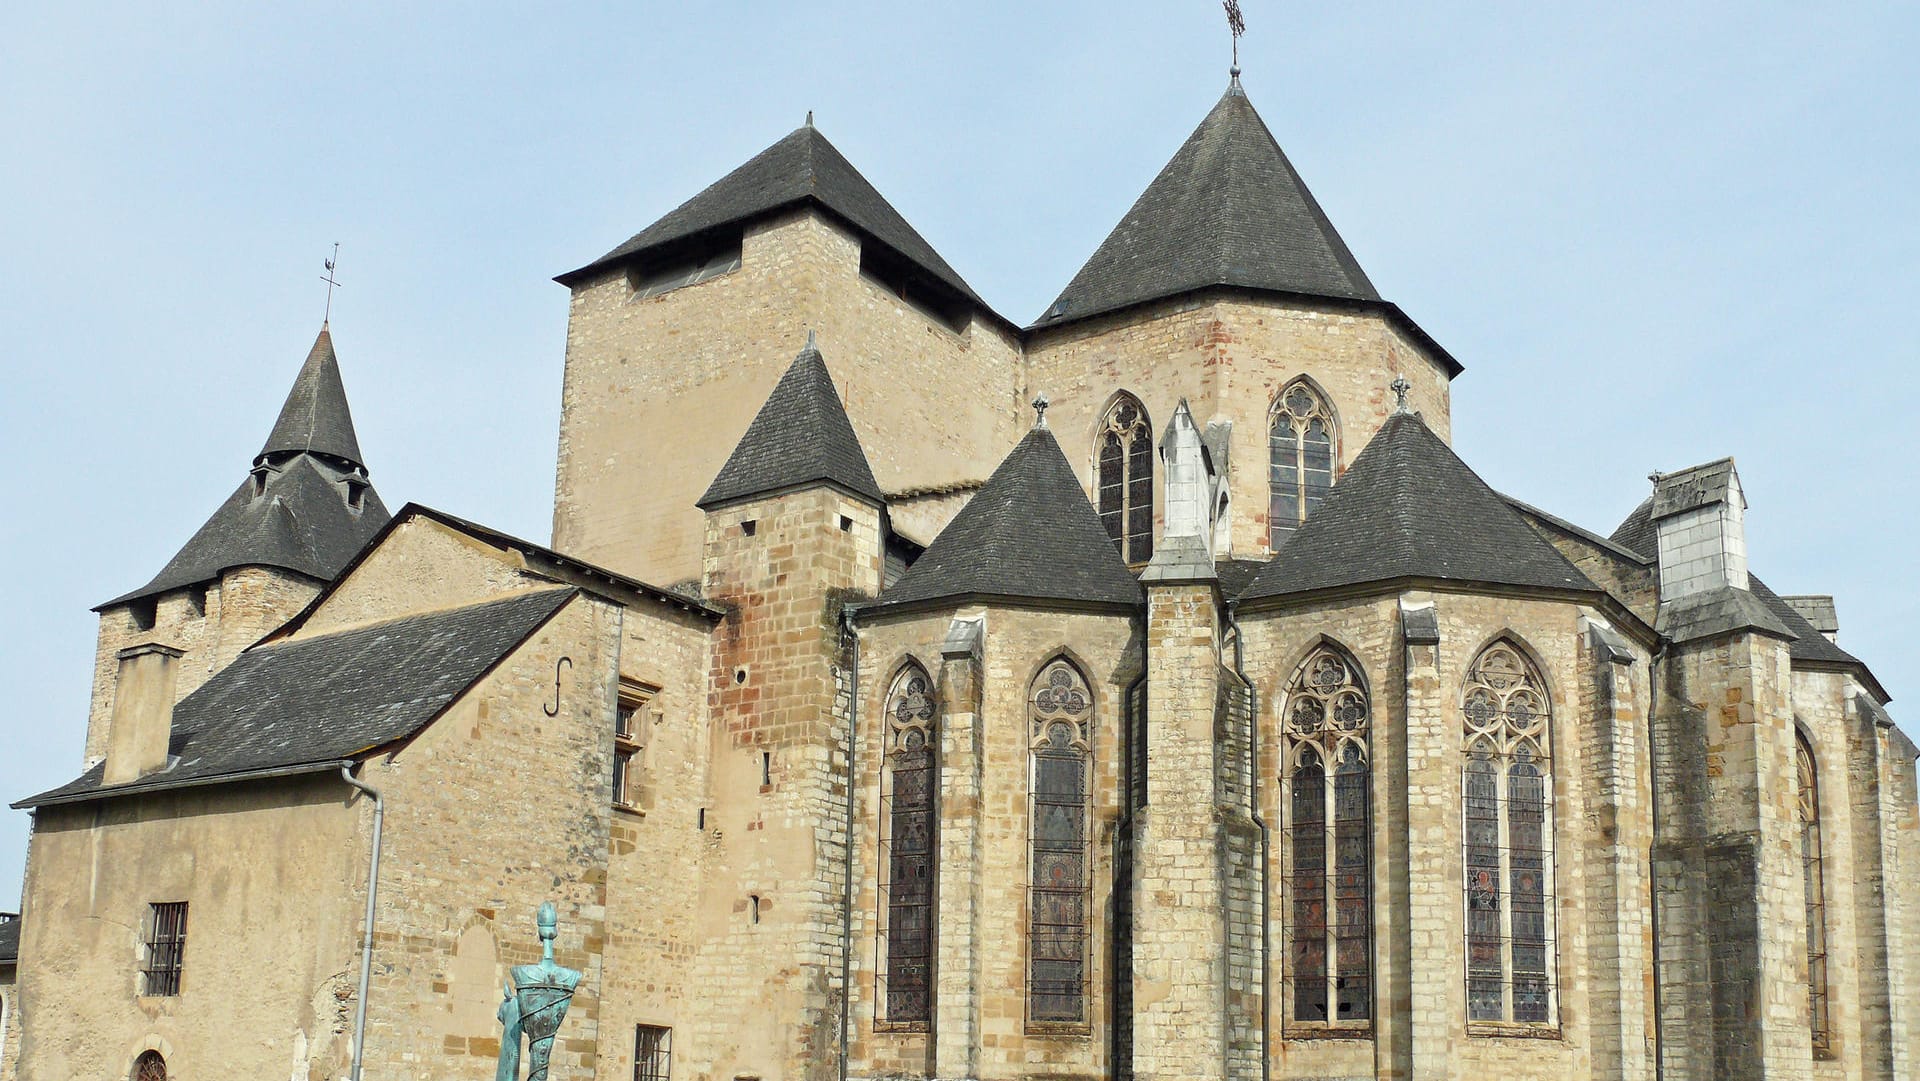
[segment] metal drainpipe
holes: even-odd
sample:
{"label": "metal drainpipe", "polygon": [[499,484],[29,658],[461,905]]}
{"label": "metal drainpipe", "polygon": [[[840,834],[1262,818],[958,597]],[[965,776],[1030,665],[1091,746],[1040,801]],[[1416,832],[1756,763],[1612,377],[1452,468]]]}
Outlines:
{"label": "metal drainpipe", "polygon": [[378,881],[381,858],[384,809],[382,793],[376,788],[356,778],[352,772],[352,762],[341,762],[340,768],[341,777],[347,784],[371,797],[374,804],[373,833],[369,869],[369,878],[363,930],[361,967],[357,1000],[350,1075],[351,1081],[362,1081],[362,1072]]}
{"label": "metal drainpipe", "polygon": [[1258,808],[1259,769],[1258,763],[1259,697],[1256,685],[1245,673],[1243,632],[1237,617],[1237,602],[1229,601],[1226,606],[1228,624],[1234,632],[1234,671],[1247,687],[1249,710],[1249,815],[1260,833],[1260,925],[1262,945],[1262,1006],[1260,1018],[1261,1046],[1261,1078],[1270,1077],[1271,951],[1270,918],[1270,831]]}
{"label": "metal drainpipe", "polygon": [[856,802],[855,798],[857,721],[859,709],[859,640],[854,627],[855,605],[847,604],[842,606],[841,623],[850,651],[846,781],[846,835],[844,848],[842,935],[839,1079],[846,1081],[849,1075],[852,913]]}

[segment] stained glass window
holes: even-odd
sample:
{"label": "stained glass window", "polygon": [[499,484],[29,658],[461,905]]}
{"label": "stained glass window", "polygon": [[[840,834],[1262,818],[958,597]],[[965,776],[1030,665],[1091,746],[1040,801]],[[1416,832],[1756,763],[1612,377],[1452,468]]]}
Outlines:
{"label": "stained glass window", "polygon": [[1812,751],[1803,734],[1796,732],[1797,804],[1805,899],[1808,974],[1809,1017],[1813,1048],[1818,1052],[1827,1052],[1831,1045],[1831,1030],[1829,1013],[1823,863],[1817,777]]}
{"label": "stained glass window", "polygon": [[1270,546],[1276,551],[1323,501],[1332,487],[1336,429],[1330,404],[1304,378],[1287,386],[1276,399],[1270,422]]}
{"label": "stained glass window", "polygon": [[1502,640],[1487,647],[1469,669],[1463,701],[1464,734],[1463,803],[1468,1017],[1470,1021],[1548,1023],[1555,1018],[1550,706],[1542,678],[1515,644]]}
{"label": "stained glass window", "polygon": [[1028,1015],[1033,1022],[1087,1022],[1089,873],[1088,864],[1089,777],[1091,762],[1092,700],[1084,677],[1067,661],[1058,658],[1044,666],[1029,692],[1031,781]]}
{"label": "stained glass window", "polygon": [[1153,493],[1152,481],[1153,455],[1152,430],[1145,411],[1137,399],[1122,392],[1109,407],[1098,436],[1097,477],[1097,503],[1100,519],[1125,560],[1131,564],[1145,563],[1152,556]]}
{"label": "stained glass window", "polygon": [[1327,646],[1314,650],[1294,677],[1283,704],[1289,771],[1285,778],[1290,899],[1288,937],[1289,1026],[1364,1029],[1371,1019],[1370,707],[1359,666],[1341,650]]}
{"label": "stained glass window", "polygon": [[920,665],[910,662],[895,679],[885,705],[886,748],[882,794],[882,862],[886,876],[880,896],[885,955],[881,973],[881,1021],[922,1025],[930,1020],[934,924],[932,908],[936,859],[936,756],[935,705],[931,681]]}

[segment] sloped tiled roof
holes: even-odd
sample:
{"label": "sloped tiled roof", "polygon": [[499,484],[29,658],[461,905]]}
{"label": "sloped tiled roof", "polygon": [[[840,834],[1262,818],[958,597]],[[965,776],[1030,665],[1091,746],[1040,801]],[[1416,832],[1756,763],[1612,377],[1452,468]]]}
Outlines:
{"label": "sloped tiled roof", "polygon": [[599,259],[556,279],[567,285],[584,275],[720,228],[741,224],[806,201],[828,210],[976,305],[986,306],[960,276],[836,148],[811,124],[797,129]]}
{"label": "sloped tiled roof", "polygon": [[1651,561],[1658,559],[1658,531],[1653,519],[1654,498],[1650,495],[1625,518],[1607,539]]}
{"label": "sloped tiled roof", "polygon": [[325,454],[358,466],[364,466],[329,329],[323,325],[260,453],[261,458],[283,453],[306,452]]}
{"label": "sloped tiled roof", "polygon": [[1399,412],[1389,418],[1324,501],[1256,577],[1240,599],[1247,600],[1411,578],[1600,592],[1593,584],[1430,431],[1417,414]]}
{"label": "sloped tiled roof", "polygon": [[114,794],[182,787],[305,765],[335,763],[416,733],[548,620],[578,591],[559,587],[450,610],[413,615],[317,637],[283,641],[251,648],[176,705],[169,753],[178,758],[171,766],[123,786],[102,786],[103,763],[68,784],[13,805],[30,807]]}
{"label": "sloped tiled roof", "polygon": [[845,411],[811,331],[807,343],[783,375],[698,504],[701,509],[815,482],[831,483],[879,504],[885,501]]}
{"label": "sloped tiled roof", "polygon": [[17,962],[21,921],[16,917],[0,923],[0,964],[12,964]]}
{"label": "sloped tiled roof", "polygon": [[1808,621],[1805,616],[1772,590],[1756,576],[1748,573],[1749,588],[1795,636],[1789,648],[1792,660],[1824,664],[1865,666],[1863,662],[1831,641]]}
{"label": "sloped tiled roof", "polygon": [[1378,301],[1380,296],[1278,144],[1236,80],[1036,324],[1042,327],[1210,286],[1236,286],[1348,300]]}
{"label": "sloped tiled roof", "polygon": [[878,604],[884,606],[974,596],[1132,606],[1142,603],[1143,591],[1119,555],[1050,430],[1038,426],[1029,432],[896,584],[882,591]]}

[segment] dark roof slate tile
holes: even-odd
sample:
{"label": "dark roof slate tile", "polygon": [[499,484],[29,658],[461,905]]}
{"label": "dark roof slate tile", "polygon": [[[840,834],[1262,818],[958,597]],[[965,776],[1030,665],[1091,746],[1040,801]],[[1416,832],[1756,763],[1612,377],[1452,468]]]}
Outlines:
{"label": "dark roof slate tile", "polygon": [[249,649],[175,706],[170,754],[178,757],[171,766],[126,785],[103,789],[99,764],[71,783],[14,804],[29,807],[101,795],[180,787],[276,769],[344,760],[416,733],[555,614],[578,590],[558,587],[450,610],[412,615],[326,635],[275,642]]}
{"label": "dark roof slate tile", "polygon": [[806,345],[783,375],[698,504],[702,509],[816,482],[832,483],[878,504],[884,499],[811,332]]}
{"label": "dark roof slate tile", "polygon": [[283,453],[304,452],[324,454],[360,467],[364,466],[329,329],[323,325],[258,457],[263,458]]}
{"label": "dark roof slate tile", "polygon": [[1316,511],[1270,561],[1241,596],[1241,601],[1408,578],[1424,578],[1501,585],[1600,592],[1591,582],[1431,432],[1417,414],[1391,415]]}

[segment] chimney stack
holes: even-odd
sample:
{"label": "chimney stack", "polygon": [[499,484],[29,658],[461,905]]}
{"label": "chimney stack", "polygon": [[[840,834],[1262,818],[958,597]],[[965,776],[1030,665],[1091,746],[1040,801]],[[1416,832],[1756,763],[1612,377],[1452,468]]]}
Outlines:
{"label": "chimney stack", "polygon": [[154,642],[125,648],[116,655],[119,662],[103,782],[108,785],[127,784],[166,766],[174,705],[177,662],[183,651]]}
{"label": "chimney stack", "polygon": [[1731,457],[1669,474],[1656,474],[1652,514],[1658,532],[1659,596],[1662,603],[1728,588],[1749,590],[1744,531],[1745,500]]}

